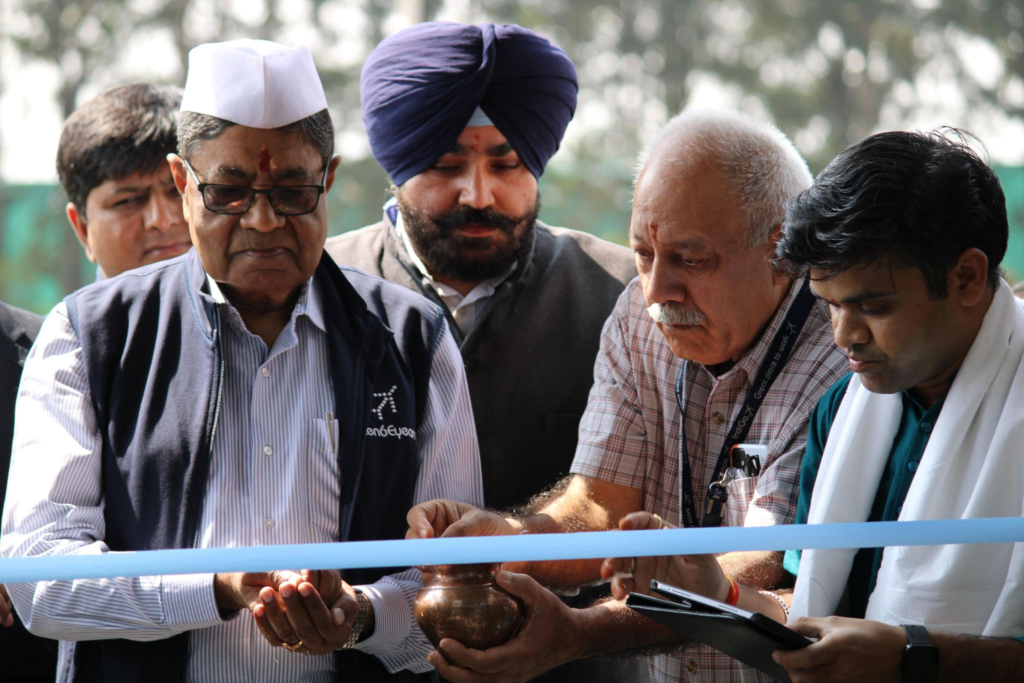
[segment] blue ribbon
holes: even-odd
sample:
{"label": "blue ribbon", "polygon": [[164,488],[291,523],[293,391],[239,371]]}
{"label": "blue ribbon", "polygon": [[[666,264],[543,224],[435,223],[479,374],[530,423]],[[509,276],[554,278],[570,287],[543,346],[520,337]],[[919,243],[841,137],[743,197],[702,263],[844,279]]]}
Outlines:
{"label": "blue ribbon", "polygon": [[0,583],[218,572],[258,572],[285,569],[400,567],[445,564],[582,559],[796,549],[826,549],[981,543],[1024,542],[1024,517],[982,519],[782,526],[739,528],[722,527],[661,530],[405,540],[199,549],[184,549],[0,559]]}

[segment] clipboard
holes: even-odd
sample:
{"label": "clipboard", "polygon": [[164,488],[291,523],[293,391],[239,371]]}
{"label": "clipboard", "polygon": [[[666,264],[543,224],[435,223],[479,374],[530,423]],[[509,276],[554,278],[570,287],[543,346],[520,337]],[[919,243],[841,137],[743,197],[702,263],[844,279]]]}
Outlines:
{"label": "clipboard", "polygon": [[652,581],[652,589],[666,598],[631,593],[627,598],[626,605],[639,613],[674,629],[682,635],[707,645],[779,680],[789,683],[791,679],[785,669],[771,659],[773,651],[798,649],[810,645],[813,641],[760,613],[746,611],[657,581]]}

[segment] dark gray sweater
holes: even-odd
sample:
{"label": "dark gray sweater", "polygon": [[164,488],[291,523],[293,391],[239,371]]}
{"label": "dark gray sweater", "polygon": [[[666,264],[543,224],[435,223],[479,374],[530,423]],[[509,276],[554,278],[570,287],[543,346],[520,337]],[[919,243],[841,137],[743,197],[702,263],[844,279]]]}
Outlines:
{"label": "dark gray sweater", "polygon": [[[461,349],[470,388],[481,453],[485,502],[490,507],[503,510],[520,505],[567,474],[575,453],[578,426],[589,396],[601,328],[620,293],[636,273],[631,251],[582,232],[538,225],[532,251],[498,288],[470,333],[464,339],[453,319],[448,317],[449,326]],[[383,222],[327,240],[326,250],[337,261],[415,290],[446,308],[434,292],[422,286],[422,276],[411,261],[398,234],[388,222]]]}

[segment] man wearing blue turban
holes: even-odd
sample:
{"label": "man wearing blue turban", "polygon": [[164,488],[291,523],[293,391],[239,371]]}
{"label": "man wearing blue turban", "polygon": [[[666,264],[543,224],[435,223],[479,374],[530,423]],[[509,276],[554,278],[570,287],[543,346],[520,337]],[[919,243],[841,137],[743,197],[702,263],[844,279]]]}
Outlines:
{"label": "man wearing blue turban", "polygon": [[[364,64],[361,79],[363,118],[373,154],[392,180],[395,196],[385,207],[382,222],[327,241],[326,249],[336,260],[420,292],[443,307],[464,359],[481,451],[485,503],[489,508],[507,509],[521,505],[568,474],[576,449],[579,421],[587,405],[602,326],[626,284],[637,275],[631,251],[581,232],[549,227],[537,221],[540,203],[538,181],[575,111],[578,86],[574,65],[562,49],[531,31],[515,25],[423,23],[384,39]],[[578,661],[549,673],[545,681],[646,681],[646,668],[637,660]]]}

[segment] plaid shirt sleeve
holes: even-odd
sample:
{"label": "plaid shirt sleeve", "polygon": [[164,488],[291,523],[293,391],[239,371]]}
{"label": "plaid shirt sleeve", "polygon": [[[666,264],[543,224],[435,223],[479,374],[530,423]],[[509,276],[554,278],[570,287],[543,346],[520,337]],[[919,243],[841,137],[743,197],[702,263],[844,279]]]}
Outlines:
{"label": "plaid shirt sleeve", "polygon": [[638,489],[643,489],[646,475],[645,461],[651,444],[643,418],[643,413],[634,370],[634,354],[636,350],[630,343],[630,306],[635,283],[631,283],[620,296],[613,311],[603,327],[598,354],[595,365],[595,381],[589,396],[587,408],[581,420],[578,445],[571,472]]}

